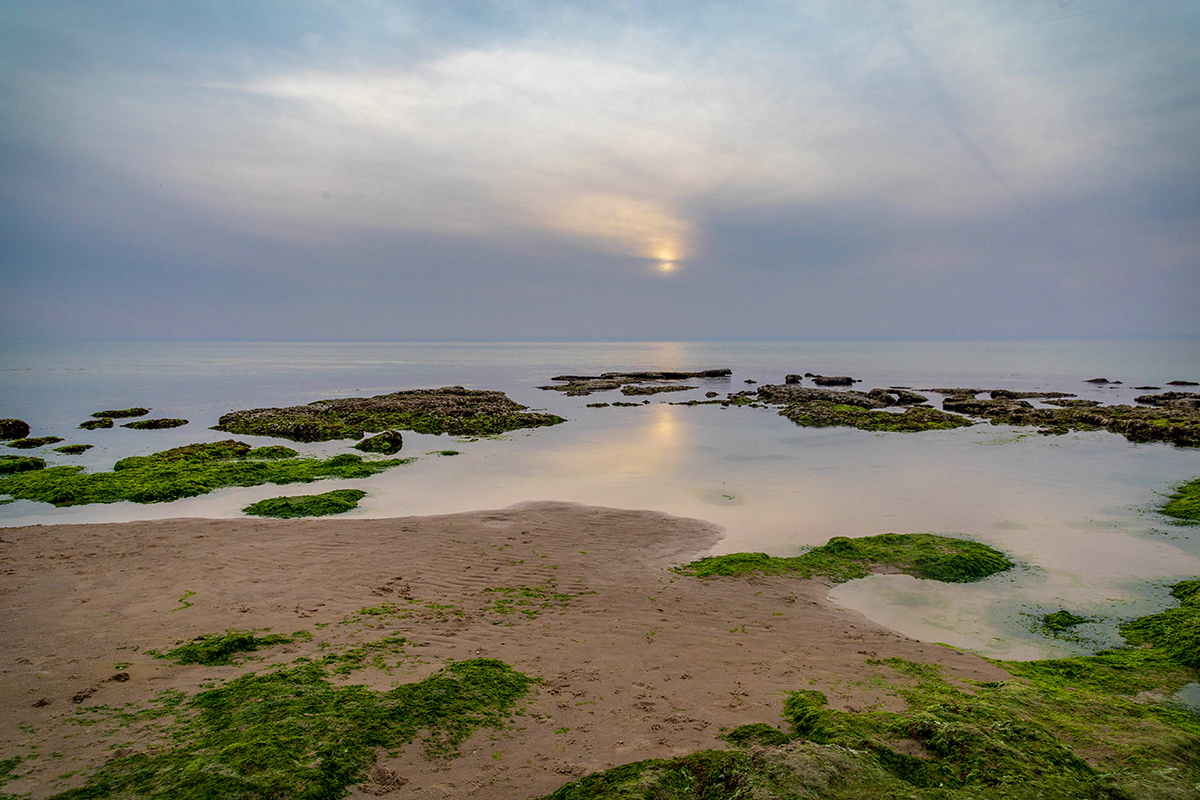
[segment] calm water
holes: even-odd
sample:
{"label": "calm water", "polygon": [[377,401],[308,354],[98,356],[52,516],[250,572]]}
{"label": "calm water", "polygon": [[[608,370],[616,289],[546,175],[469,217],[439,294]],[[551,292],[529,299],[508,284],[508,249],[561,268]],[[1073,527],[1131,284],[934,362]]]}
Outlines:
{"label": "calm water", "polygon": [[[880,576],[835,588],[833,598],[905,633],[991,654],[1024,657],[1087,647],[1045,639],[1031,630],[1034,615],[1063,608],[1104,618],[1080,631],[1094,643],[1114,642],[1116,620],[1166,606],[1164,583],[1200,574],[1200,531],[1172,525],[1151,510],[1172,484],[1200,475],[1200,450],[1135,444],[1105,432],[1043,438],[1025,429],[986,425],[946,432],[875,434],[843,429],[801,429],[767,409],[673,406],[663,402],[746,388],[745,379],[777,383],[789,372],[853,375],[871,386],[1006,388],[1068,391],[1107,402],[1129,402],[1138,393],[1132,386],[1200,379],[1200,341],[1154,342],[687,344],[675,343],[435,345],[356,344],[97,343],[0,345],[0,414],[30,421],[36,434],[96,445],[82,457],[37,452],[51,461],[107,470],[119,458],[227,436],[208,429],[227,410],[452,384],[504,390],[517,401],[565,416],[567,424],[475,443],[406,433],[404,454],[421,456],[417,462],[353,484],[370,492],[355,515],[369,517],[456,512],[546,499],[652,510],[711,520],[728,531],[715,552],[758,550],[784,555],[839,535],[924,531],[968,535],[1003,549],[1024,562],[1020,570],[978,585],[950,586],[898,576]],[[187,517],[234,517],[250,502],[282,493],[280,487],[253,487],[147,507],[128,503],[68,509],[21,501],[0,507],[0,525]],[[588,409],[585,403],[621,399],[616,392],[575,399],[536,389],[557,374],[642,369],[700,369],[730,366],[733,379],[697,382],[697,391],[656,396],[644,407]],[[148,405],[156,415],[188,418],[192,424],[171,431],[77,430],[76,425],[96,409]],[[328,454],[347,450],[350,441],[297,446],[307,452]],[[1116,388],[1083,383],[1093,376],[1125,381]],[[286,488],[292,494],[327,490],[328,483]],[[454,458],[424,454],[449,447],[463,452]],[[241,437],[255,445],[273,440]]]}

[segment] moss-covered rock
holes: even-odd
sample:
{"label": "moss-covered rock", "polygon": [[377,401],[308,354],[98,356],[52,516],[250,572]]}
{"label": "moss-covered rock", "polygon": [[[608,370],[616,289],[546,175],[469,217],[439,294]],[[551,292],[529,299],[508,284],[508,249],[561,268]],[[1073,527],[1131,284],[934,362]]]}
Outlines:
{"label": "moss-covered rock", "polygon": [[651,384],[649,385],[625,385],[621,387],[621,394],[628,396],[650,395],[662,393],[693,390],[698,387],[687,385],[665,384]]}
{"label": "moss-covered rock", "polygon": [[388,430],[376,435],[365,439],[352,446],[363,452],[391,455],[400,451],[403,446],[402,434],[395,430]]}
{"label": "moss-covered rock", "polygon": [[10,441],[7,446],[19,449],[32,449],[63,441],[63,437],[51,436],[44,437],[24,438]]}
{"label": "moss-covered rock", "polygon": [[1186,524],[1200,524],[1200,479],[1194,479],[1177,487],[1160,509],[1163,514],[1174,518]]}
{"label": "moss-covered rock", "polygon": [[85,430],[108,429],[114,427],[113,419],[108,417],[101,417],[103,418],[85,420],[78,427]]}
{"label": "moss-covered rock", "polygon": [[1092,622],[1092,618],[1077,615],[1067,610],[1062,610],[1047,614],[1041,616],[1041,626],[1043,630],[1053,635],[1061,634],[1078,625]]}
{"label": "moss-covered rock", "polygon": [[246,454],[246,458],[257,459],[274,460],[291,458],[299,456],[299,452],[294,449],[285,446],[277,445],[272,445],[251,449]]}
{"label": "moss-covered rock", "polygon": [[927,406],[909,406],[901,413],[867,410],[855,405],[843,405],[825,401],[791,404],[778,413],[799,425],[807,427],[829,427],[834,426],[851,427],[866,431],[885,432],[912,432],[953,429],[973,425],[972,421],[962,416],[948,413]]}
{"label": "moss-covered rock", "polygon": [[366,496],[366,492],[354,489],[342,489],[314,495],[286,496],[266,499],[252,504],[244,508],[243,512],[249,515],[285,519],[334,515],[347,512],[357,507],[359,500]]}
{"label": "moss-covered rock", "polygon": [[13,418],[8,418],[4,419],[0,419],[0,440],[4,440],[21,439],[27,437],[31,430],[29,424],[22,420]]}
{"label": "moss-covered rock", "polygon": [[123,424],[122,427],[140,430],[154,430],[169,429],[183,426],[189,423],[187,419],[171,418],[161,418],[157,419],[139,420],[132,422]]}
{"label": "moss-covered rock", "polygon": [[76,455],[81,454],[92,448],[94,445],[86,444],[71,444],[54,448],[55,451],[61,453],[69,455]]}
{"label": "moss-covered rock", "polygon": [[92,413],[91,416],[95,418],[129,418],[145,416],[150,413],[150,409],[142,407],[134,407],[130,408],[100,411]]}
{"label": "moss-covered rock", "polygon": [[761,553],[738,553],[701,559],[679,568],[680,572],[700,577],[729,576],[751,573],[776,574],[793,574],[799,577],[825,576],[837,583],[864,577],[877,567],[890,567],[919,578],[951,582],[974,582],[1011,568],[1013,564],[1002,553],[982,543],[931,534],[888,534],[858,538],[835,537],[824,545],[795,557],[776,557]]}
{"label": "moss-covered rock", "polygon": [[66,506],[124,501],[154,503],[201,495],[222,487],[273,484],[306,483],[327,478],[363,478],[401,464],[410,463],[412,459],[392,459],[366,462],[358,455],[343,454],[325,460],[299,457],[268,460],[249,458],[251,450],[245,443],[228,440],[223,442],[194,444],[146,456],[131,457],[119,461],[111,472],[86,473],[80,466],[61,466],[14,474],[0,478],[0,492],[15,497]]}
{"label": "moss-covered rock", "polygon": [[46,465],[45,460],[40,458],[24,456],[6,455],[0,455],[0,475],[45,469]]}
{"label": "moss-covered rock", "polygon": [[497,434],[517,429],[559,424],[566,420],[554,415],[531,411],[497,391],[470,390],[456,386],[437,389],[410,390],[367,398],[345,398],[320,401],[306,405],[282,408],[264,408],[230,412],[221,417],[215,429],[239,434],[270,436],[304,442],[362,438],[365,432],[379,432],[390,429],[411,430],[420,433],[476,436]]}
{"label": "moss-covered rock", "polygon": [[[597,391],[607,391],[624,387],[631,384],[694,379],[699,378],[705,379],[726,378],[732,375],[732,370],[727,368],[719,368],[696,371],[651,371],[629,372],[605,372],[598,376],[576,375],[562,375],[556,376],[550,380],[566,382],[559,385],[549,385],[537,387],[544,390],[560,391],[570,396],[585,396]],[[646,391],[624,393],[628,394],[649,394],[654,392]],[[672,391],[680,389],[663,389],[659,391]]]}

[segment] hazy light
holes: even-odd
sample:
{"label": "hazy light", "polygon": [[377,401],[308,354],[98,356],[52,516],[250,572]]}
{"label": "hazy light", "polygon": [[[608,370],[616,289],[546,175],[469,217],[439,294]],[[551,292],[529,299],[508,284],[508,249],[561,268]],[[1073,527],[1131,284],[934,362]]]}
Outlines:
{"label": "hazy light", "polygon": [[676,263],[672,261],[660,261],[657,265],[658,270],[663,273],[669,273],[676,269]]}

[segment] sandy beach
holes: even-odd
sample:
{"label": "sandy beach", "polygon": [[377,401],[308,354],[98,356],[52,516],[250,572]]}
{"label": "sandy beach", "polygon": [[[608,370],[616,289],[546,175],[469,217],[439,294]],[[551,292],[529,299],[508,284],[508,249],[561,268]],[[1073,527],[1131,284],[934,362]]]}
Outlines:
{"label": "sandy beach", "polygon": [[[670,570],[708,552],[722,532],[705,522],[653,513],[561,504],[532,504],[503,510],[399,519],[275,521],[184,519],[132,523],[9,528],[0,533],[0,738],[8,754],[40,754],[24,763],[5,790],[40,798],[78,785],[130,738],[115,725],[72,725],[91,708],[150,703],[163,690],[197,691],[205,685],[392,636],[406,637],[404,650],[387,661],[333,679],[380,689],[423,679],[451,660],[493,657],[538,680],[511,726],[477,731],[452,761],[428,761],[418,741],[380,764],[400,779],[389,797],[539,797],[581,775],[623,763],[722,747],[721,731],[760,721],[779,726],[786,691],[819,688],[837,709],[900,708],[904,704],[885,686],[904,679],[885,665],[867,663],[893,657],[943,666],[948,676],[974,680],[1004,680],[1008,675],[980,657],[907,638],[826,601],[828,586],[816,580],[752,577],[700,580]],[[308,630],[314,637],[260,651],[236,666],[184,666],[146,654],[199,636],[229,629]]]}

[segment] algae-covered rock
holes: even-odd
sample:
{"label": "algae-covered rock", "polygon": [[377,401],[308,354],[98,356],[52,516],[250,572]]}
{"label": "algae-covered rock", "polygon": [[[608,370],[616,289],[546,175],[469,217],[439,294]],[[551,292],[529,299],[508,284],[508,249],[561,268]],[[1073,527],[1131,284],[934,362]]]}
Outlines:
{"label": "algae-covered rock", "polygon": [[122,427],[140,430],[154,430],[167,429],[179,427],[186,425],[189,421],[185,419],[171,418],[159,418],[161,419],[139,420],[134,422],[123,424]]}
{"label": "algae-covered rock", "polygon": [[290,496],[271,498],[254,503],[244,508],[244,513],[251,515],[286,519],[307,517],[328,516],[347,512],[357,507],[359,500],[366,496],[366,492],[355,489],[342,489],[314,495]]}
{"label": "algae-covered rock", "polygon": [[[651,381],[686,380],[696,378],[710,379],[731,377],[732,370],[727,368],[717,368],[690,372],[680,371],[605,372],[598,376],[576,375],[563,375],[555,376],[550,380],[566,382],[560,385],[549,385],[536,387],[540,389],[563,392],[569,396],[585,396],[598,391],[607,391],[620,388],[629,384],[644,383]],[[633,392],[643,394],[648,394],[653,392]],[[663,389],[659,391],[674,391],[671,389]]]}
{"label": "algae-covered rock", "polygon": [[20,449],[32,449],[63,441],[63,437],[51,436],[26,438],[14,440],[8,443],[9,447]]}
{"label": "algae-covered rock", "polygon": [[853,405],[841,405],[826,401],[814,401],[789,405],[778,413],[799,425],[807,427],[824,427],[839,426],[879,432],[912,432],[953,429],[973,425],[972,421],[962,416],[948,413],[927,406],[910,406],[900,413],[864,409]]}
{"label": "algae-covered rock", "polygon": [[240,434],[270,436],[304,442],[362,438],[365,433],[391,429],[410,430],[420,433],[476,436],[497,434],[517,429],[559,424],[566,420],[555,415],[532,411],[498,391],[472,390],[455,386],[436,389],[409,390],[366,398],[347,398],[324,400],[305,405],[281,408],[262,408],[231,412],[222,416],[214,429]]}
{"label": "algae-covered rock", "polygon": [[793,384],[769,384],[758,387],[757,395],[760,400],[767,403],[787,405],[820,401],[843,405],[851,405],[866,409],[882,408],[890,404],[861,392],[809,388]]}
{"label": "algae-covered rock", "polygon": [[0,455],[0,475],[29,471],[40,470],[46,468],[46,463],[43,459],[35,457],[8,455]]}
{"label": "algae-covered rock", "polygon": [[31,430],[29,425],[24,421],[19,419],[9,418],[7,419],[0,419],[0,440],[21,439],[27,437]]}
{"label": "algae-covered rock", "polygon": [[364,452],[376,453],[390,455],[399,452],[403,446],[403,440],[400,432],[395,430],[388,430],[375,436],[367,438],[352,447]]}
{"label": "algae-covered rock", "polygon": [[654,384],[650,385],[625,385],[621,387],[621,394],[628,396],[650,395],[659,393],[691,390],[697,388],[696,386],[667,384]]}
{"label": "algae-covered rock", "polygon": [[109,417],[103,417],[96,419],[90,419],[81,423],[78,427],[85,430],[108,429],[114,427],[113,419]]}
{"label": "algae-covered rock", "polygon": [[127,418],[140,417],[149,414],[150,409],[142,407],[132,407],[132,408],[101,411],[92,413],[91,416],[95,418]]}
{"label": "algae-covered rock", "polygon": [[77,455],[92,449],[93,445],[87,444],[72,444],[54,448],[55,451],[69,455]]}

